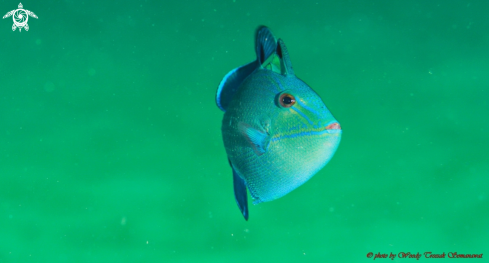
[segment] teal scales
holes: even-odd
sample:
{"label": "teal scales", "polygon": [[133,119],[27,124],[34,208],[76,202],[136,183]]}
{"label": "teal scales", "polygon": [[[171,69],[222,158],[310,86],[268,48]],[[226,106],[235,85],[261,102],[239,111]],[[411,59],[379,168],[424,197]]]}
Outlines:
{"label": "teal scales", "polygon": [[283,41],[275,38],[267,27],[262,26],[257,29],[255,39],[257,60],[233,70],[226,75],[219,85],[216,98],[217,106],[225,112],[222,124],[222,132],[225,149],[233,172],[234,189],[236,201],[245,219],[249,217],[247,197],[248,188],[255,204],[274,200],[285,195],[303,184],[327,164],[334,154],[339,144],[342,132],[340,125],[327,108],[317,93],[295,75],[292,68],[289,55]]}

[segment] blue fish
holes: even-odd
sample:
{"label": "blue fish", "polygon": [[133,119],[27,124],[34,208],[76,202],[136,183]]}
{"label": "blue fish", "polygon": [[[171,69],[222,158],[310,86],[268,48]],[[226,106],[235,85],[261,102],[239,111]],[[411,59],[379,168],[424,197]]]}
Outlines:
{"label": "blue fish", "polygon": [[275,200],[287,194],[304,183],[325,166],[334,154],[339,144],[342,131],[339,123],[332,115],[316,92],[294,74],[288,52],[282,39],[277,40],[267,27],[261,26],[256,30],[255,39],[256,60],[229,72],[222,80],[217,90],[216,101],[218,107],[225,112],[222,124],[222,132],[224,144],[233,175],[235,199],[245,219],[249,218],[247,195],[247,188],[253,199],[253,204]]}

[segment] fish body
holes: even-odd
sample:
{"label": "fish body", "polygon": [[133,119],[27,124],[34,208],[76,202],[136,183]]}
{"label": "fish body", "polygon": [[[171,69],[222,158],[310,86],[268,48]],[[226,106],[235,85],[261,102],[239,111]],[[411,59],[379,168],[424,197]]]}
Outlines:
{"label": "fish body", "polygon": [[327,164],[337,149],[341,136],[341,127],[320,98],[307,84],[295,76],[285,44],[281,39],[276,39],[267,27],[262,26],[257,29],[255,39],[257,60],[233,70],[224,77],[219,86],[216,98],[217,106],[225,112],[222,124],[222,135],[228,159],[233,171],[234,192],[238,206],[246,220],[248,219],[247,188],[256,204],[274,200],[285,195],[304,183]]}

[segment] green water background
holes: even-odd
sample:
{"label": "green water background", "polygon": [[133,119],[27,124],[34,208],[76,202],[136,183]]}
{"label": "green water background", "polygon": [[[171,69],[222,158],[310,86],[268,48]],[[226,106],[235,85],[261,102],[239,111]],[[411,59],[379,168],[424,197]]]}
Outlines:
{"label": "green water background", "polygon": [[[457,262],[489,262],[489,157],[488,153],[489,43],[488,1],[242,1],[83,1],[23,1],[24,8],[33,11],[40,19],[29,18],[29,32],[11,32],[12,18],[0,20],[0,262],[368,262],[367,253],[432,252],[485,253],[483,259],[457,259]],[[338,151],[329,164],[307,183],[279,200],[250,207],[250,221],[244,221],[234,201],[231,172],[222,143],[220,129],[223,114],[215,105],[214,98],[218,83],[230,69],[254,60],[253,38],[255,29],[263,23],[287,44],[296,74],[314,88],[341,124],[344,132]],[[5,13],[17,7],[17,1],[0,1],[0,10]],[[392,262],[411,262],[416,259],[396,259]]]}

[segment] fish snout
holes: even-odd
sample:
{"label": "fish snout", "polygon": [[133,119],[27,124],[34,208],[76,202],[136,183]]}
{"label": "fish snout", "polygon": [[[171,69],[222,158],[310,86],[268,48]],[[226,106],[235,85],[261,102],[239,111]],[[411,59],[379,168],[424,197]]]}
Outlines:
{"label": "fish snout", "polygon": [[329,124],[325,127],[325,130],[341,130],[341,127],[339,123],[337,122],[333,122]]}

